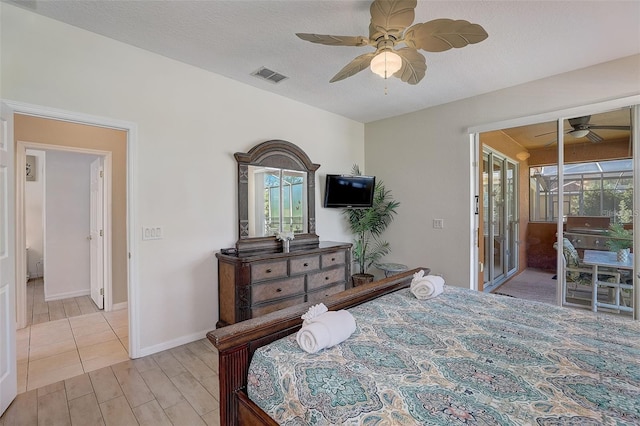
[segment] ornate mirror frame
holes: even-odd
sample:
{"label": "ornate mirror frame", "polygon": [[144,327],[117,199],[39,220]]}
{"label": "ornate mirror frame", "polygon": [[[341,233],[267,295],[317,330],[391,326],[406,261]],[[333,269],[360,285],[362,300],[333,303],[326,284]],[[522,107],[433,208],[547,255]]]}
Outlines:
{"label": "ornate mirror frame", "polygon": [[321,166],[311,162],[306,153],[293,143],[282,140],[270,140],[256,145],[246,153],[239,152],[234,154],[238,167],[238,232],[239,238],[236,244],[237,253],[257,251],[280,251],[282,243],[273,236],[263,237],[249,237],[249,189],[248,185],[249,175],[248,170],[249,166],[258,166],[292,170],[307,171],[307,233],[296,234],[294,239],[290,243],[292,249],[297,247],[318,245],[319,237],[315,233],[315,171]]}

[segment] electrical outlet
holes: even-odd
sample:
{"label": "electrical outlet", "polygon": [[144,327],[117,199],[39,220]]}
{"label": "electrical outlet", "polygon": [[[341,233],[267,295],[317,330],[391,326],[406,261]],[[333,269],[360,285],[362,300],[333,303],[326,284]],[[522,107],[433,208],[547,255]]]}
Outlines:
{"label": "electrical outlet", "polygon": [[145,240],[153,240],[162,239],[163,237],[163,231],[162,227],[143,227],[142,230],[142,239]]}
{"label": "electrical outlet", "polygon": [[443,219],[433,219],[433,228],[436,229],[443,229],[444,227]]}

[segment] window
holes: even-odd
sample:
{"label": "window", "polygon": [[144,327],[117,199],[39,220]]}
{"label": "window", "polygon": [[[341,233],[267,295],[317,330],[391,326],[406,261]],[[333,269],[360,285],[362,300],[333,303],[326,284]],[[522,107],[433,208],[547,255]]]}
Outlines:
{"label": "window", "polygon": [[[564,165],[564,211],[567,216],[600,216],[617,217],[620,222],[627,223],[632,221],[631,210],[633,206],[633,172],[631,159],[604,161],[570,164]],[[555,222],[557,218],[558,204],[558,166],[536,166],[530,168],[530,221],[538,221]]]}

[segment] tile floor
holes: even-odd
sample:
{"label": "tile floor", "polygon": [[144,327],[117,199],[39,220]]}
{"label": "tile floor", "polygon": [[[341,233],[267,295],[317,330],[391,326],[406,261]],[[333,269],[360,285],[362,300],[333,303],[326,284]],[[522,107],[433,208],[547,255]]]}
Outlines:
{"label": "tile floor", "polygon": [[27,306],[30,326],[17,331],[18,385],[18,396],[0,419],[0,426],[19,425],[113,425],[124,426],[141,424],[160,425],[219,425],[217,352],[208,340],[204,339],[143,358],[130,360],[128,354],[128,313],[126,309],[106,313],[97,309],[88,296],[45,303],[42,279],[31,281],[27,287]]}
{"label": "tile floor", "polygon": [[83,296],[46,302],[44,296],[44,282],[42,278],[36,278],[28,281],[26,294],[27,302],[27,325],[32,325],[96,312],[100,312],[89,296]]}
{"label": "tile floor", "polygon": [[29,282],[27,286],[27,313],[31,325],[17,331],[18,393],[24,392],[38,388],[78,375],[128,360],[128,313],[127,309],[107,312],[98,309],[88,296],[45,302],[43,279],[37,279]]}
{"label": "tile floor", "polygon": [[141,425],[165,425],[196,426],[219,425],[219,392],[217,352],[208,340],[204,339],[142,358],[124,361],[111,366],[101,368],[19,394],[0,419],[0,426],[45,425],[59,426],[74,425],[114,425],[118,426]]}

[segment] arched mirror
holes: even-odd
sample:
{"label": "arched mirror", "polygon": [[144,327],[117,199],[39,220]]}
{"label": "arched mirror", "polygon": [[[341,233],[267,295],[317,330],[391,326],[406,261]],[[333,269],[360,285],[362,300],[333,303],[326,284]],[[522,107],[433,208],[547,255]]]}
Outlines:
{"label": "arched mirror", "polygon": [[317,245],[319,238],[315,233],[315,171],[321,166],[311,162],[306,153],[294,144],[283,140],[272,140],[256,145],[248,153],[234,153],[238,166],[238,197],[239,237],[236,247],[239,252],[259,250],[278,250],[282,243],[275,238],[279,232],[294,234],[294,238],[290,243],[292,248],[313,245]]}

